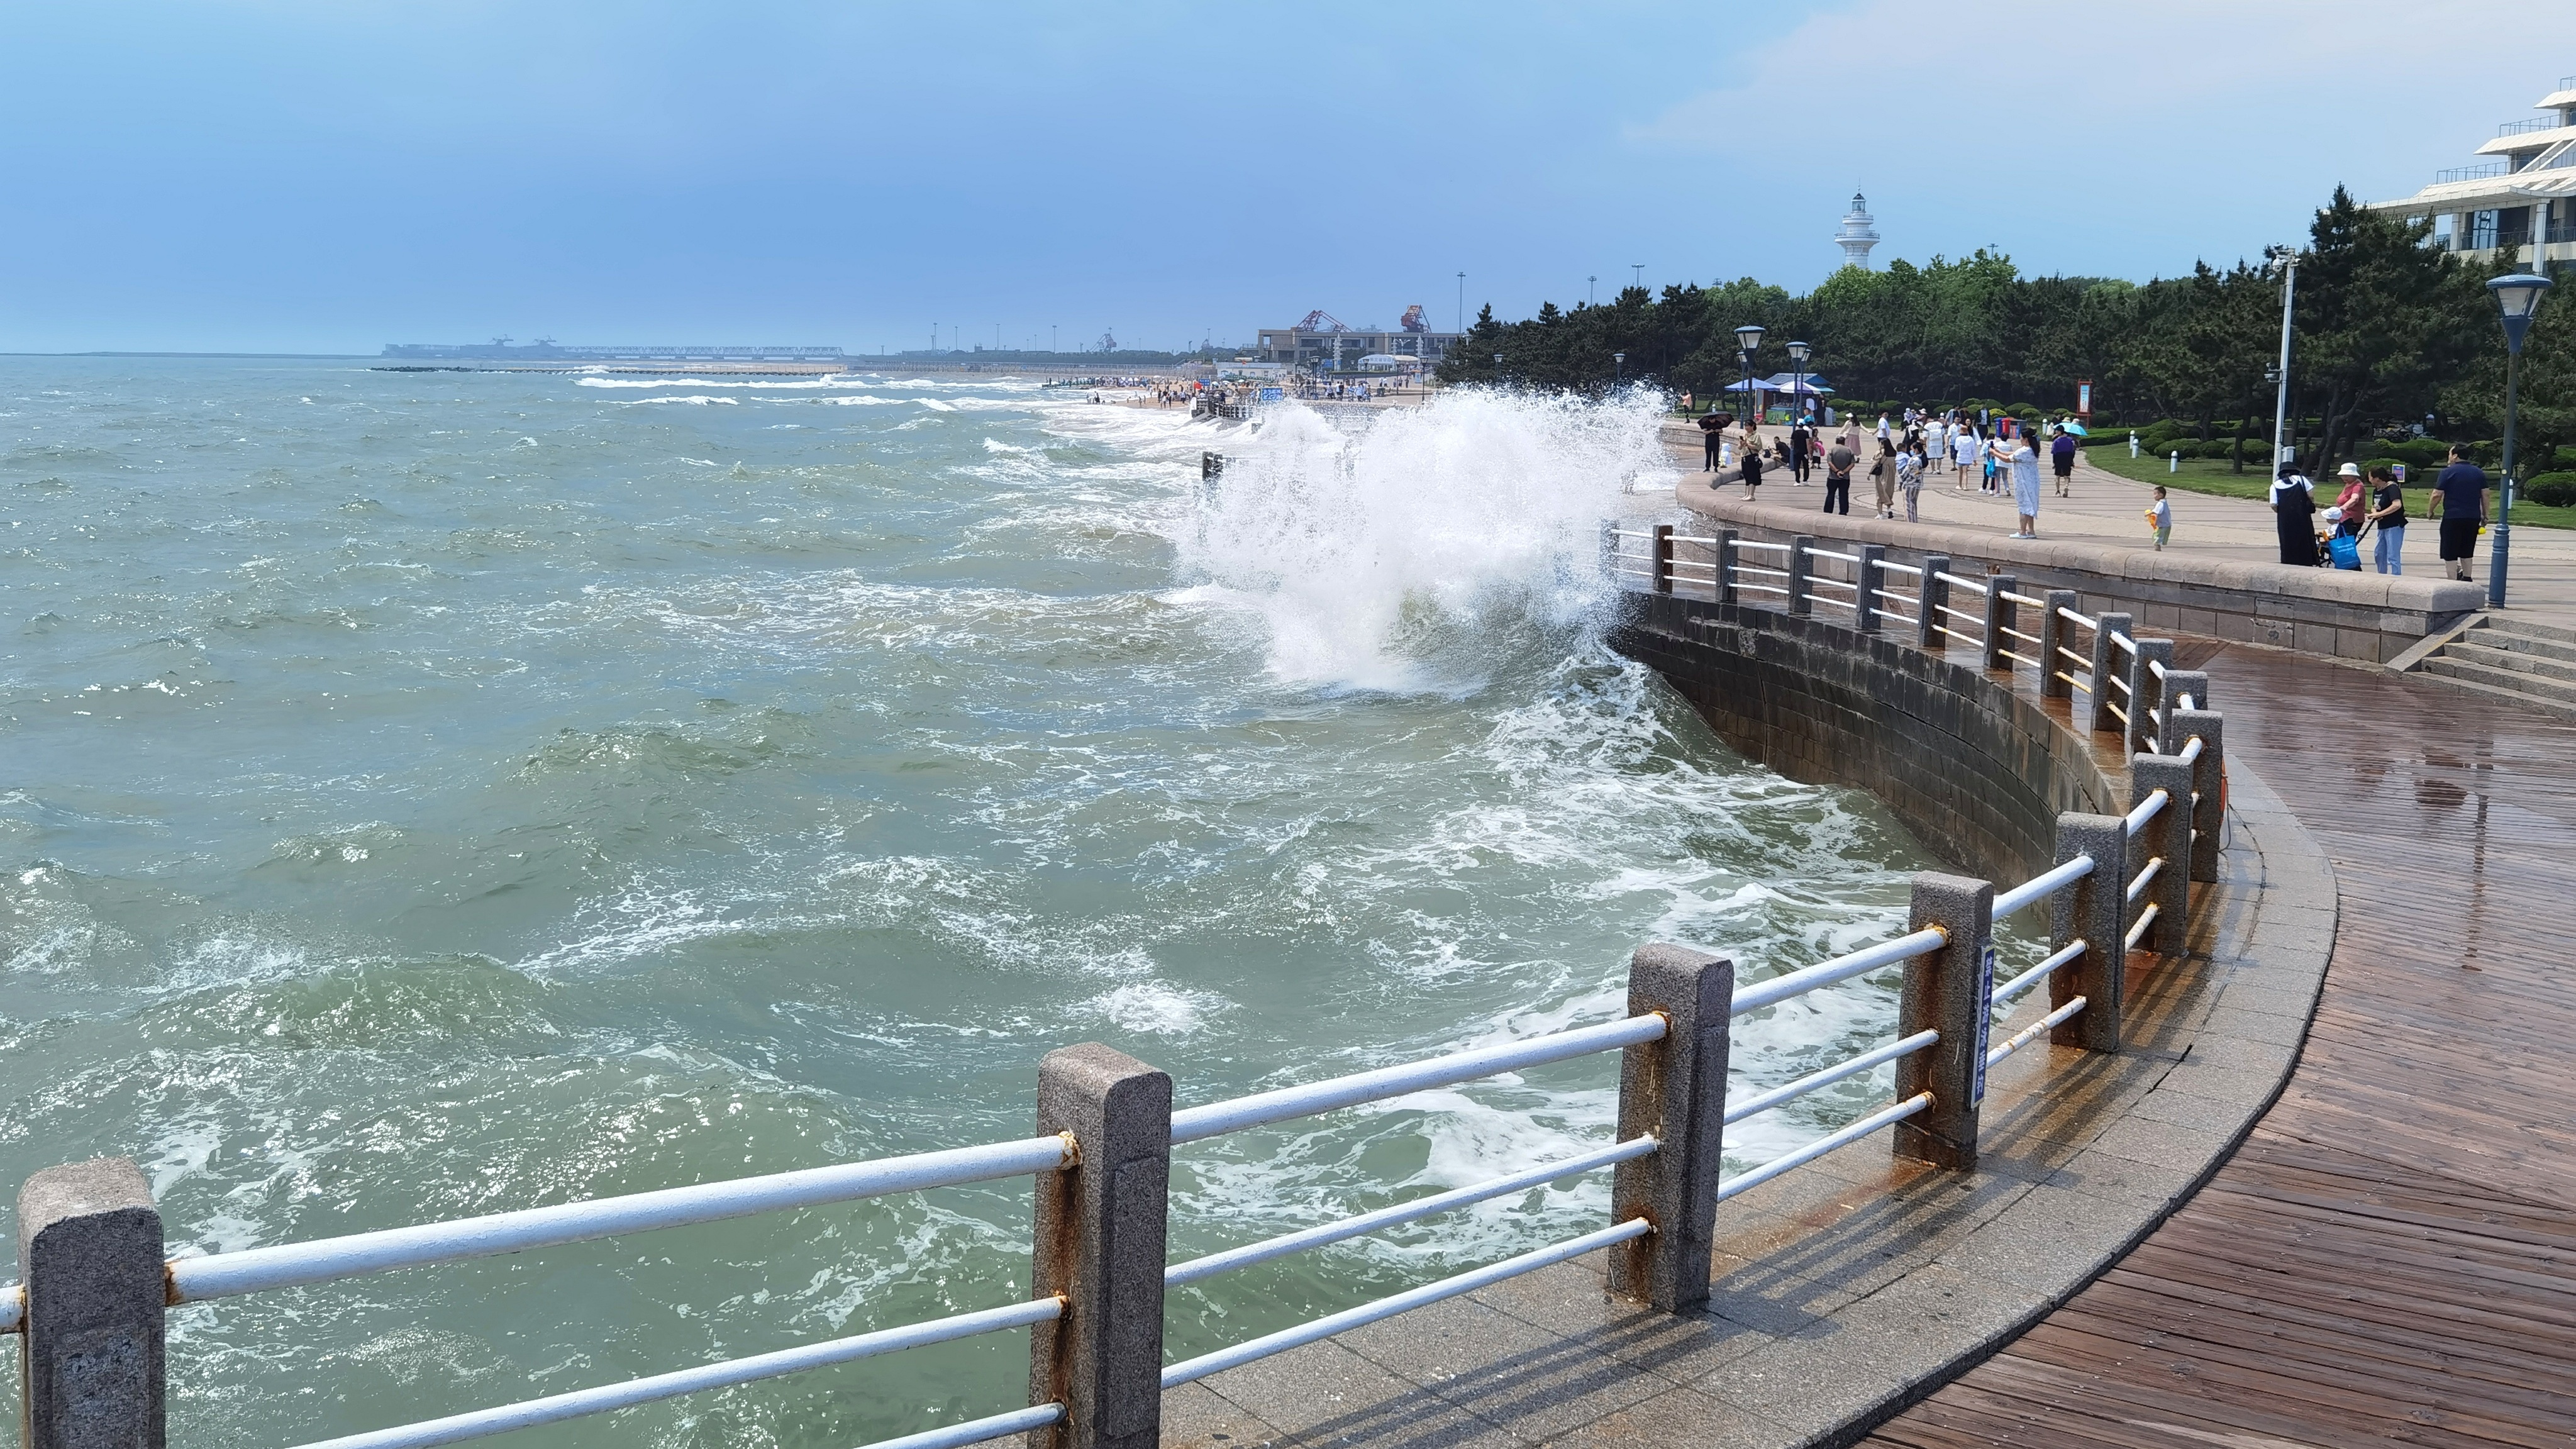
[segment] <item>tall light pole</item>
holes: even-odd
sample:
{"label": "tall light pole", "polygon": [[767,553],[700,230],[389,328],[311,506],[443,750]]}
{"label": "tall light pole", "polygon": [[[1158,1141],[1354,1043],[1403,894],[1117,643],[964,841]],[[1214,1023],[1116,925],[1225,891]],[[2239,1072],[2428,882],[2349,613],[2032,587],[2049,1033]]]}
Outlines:
{"label": "tall light pole", "polygon": [[2487,284],[2497,300],[2508,345],[2507,408],[2503,441],[2502,468],[2496,535],[2492,552],[2488,599],[2489,608],[2501,608],[2505,605],[2508,566],[2510,509],[2514,494],[2519,355],[2525,335],[2541,301],[2554,282],[2547,276],[2534,274],[2516,274],[2490,280]]}
{"label": "tall light pole", "polygon": [[2272,473],[2276,476],[2286,446],[2287,412],[2290,393],[2290,370],[2295,273],[2298,257],[2295,250],[2284,247],[2272,248],[2274,258],[2283,269],[2284,284],[2280,350],[2277,368],[2278,380]]}
{"label": "tall light pole", "polygon": [[1802,418],[1805,413],[1805,367],[1811,355],[1811,344],[1804,341],[1792,341],[1786,345],[1786,350],[1793,364],[1793,383],[1792,418]]}
{"label": "tall light pole", "polygon": [[1463,313],[1463,283],[1466,273],[1461,269],[1456,275],[1458,280],[1458,298],[1457,329],[1459,333],[1464,334]]}
{"label": "tall light pole", "polygon": [[1634,285],[1642,290],[1642,263],[1631,264],[1635,277]]}
{"label": "tall light pole", "polygon": [[1614,377],[1614,387],[1624,384],[1624,351],[1614,352],[1614,362],[1616,369]]}
{"label": "tall light pole", "polygon": [[1752,422],[1747,426],[1758,429],[1759,419],[1753,386],[1752,370],[1755,355],[1766,330],[1758,324],[1748,324],[1735,329],[1739,344],[1739,357],[1744,387],[1743,398]]}
{"label": "tall light pole", "polygon": [[1593,305],[1596,300],[1595,288],[1597,284],[1597,275],[1587,275],[1587,306]]}
{"label": "tall light pole", "polygon": [[1494,374],[1495,384],[1498,389],[1503,381],[1503,371],[1504,353],[1497,352],[1494,356]]}

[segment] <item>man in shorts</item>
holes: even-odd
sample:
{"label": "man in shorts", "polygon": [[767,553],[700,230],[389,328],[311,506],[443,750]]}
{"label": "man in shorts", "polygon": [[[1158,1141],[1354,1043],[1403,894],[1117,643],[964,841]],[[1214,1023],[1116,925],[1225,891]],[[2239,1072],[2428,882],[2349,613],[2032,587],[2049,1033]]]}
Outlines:
{"label": "man in shorts", "polygon": [[2439,534],[2440,556],[2453,580],[2471,580],[2471,562],[2478,534],[2485,520],[2487,476],[2466,459],[2464,447],[2454,444],[2449,450],[2449,463],[2437,478],[2433,492]]}
{"label": "man in shorts", "polygon": [[2070,481],[2076,458],[2077,446],[2074,435],[2060,429],[2051,443],[2051,455],[2057,494],[2061,498],[2070,497]]}

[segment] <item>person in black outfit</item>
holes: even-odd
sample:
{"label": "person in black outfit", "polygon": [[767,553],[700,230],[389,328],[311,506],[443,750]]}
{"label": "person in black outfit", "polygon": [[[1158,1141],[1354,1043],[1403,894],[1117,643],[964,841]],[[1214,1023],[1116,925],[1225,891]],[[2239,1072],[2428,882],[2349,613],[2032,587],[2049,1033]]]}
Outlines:
{"label": "person in black outfit", "polygon": [[2316,511],[2311,482],[2292,461],[2280,463],[2276,480],[2269,490],[2271,506],[2276,515],[2276,528],[2281,564],[2314,567],[2319,561],[2313,517]]}
{"label": "person in black outfit", "polygon": [[1789,442],[1795,482],[1802,484],[1810,482],[1810,460],[1812,449],[1812,433],[1802,420],[1790,433]]}
{"label": "person in black outfit", "polygon": [[1704,471],[1715,472],[1718,468],[1725,423],[1718,414],[1712,413],[1700,419],[1699,425],[1704,435]]}

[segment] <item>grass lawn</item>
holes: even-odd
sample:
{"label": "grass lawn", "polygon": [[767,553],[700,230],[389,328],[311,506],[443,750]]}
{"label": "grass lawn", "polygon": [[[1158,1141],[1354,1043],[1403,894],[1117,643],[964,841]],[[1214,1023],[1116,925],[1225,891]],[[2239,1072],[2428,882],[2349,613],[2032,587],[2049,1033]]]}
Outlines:
{"label": "grass lawn", "polygon": [[[2268,496],[2269,480],[2255,464],[2238,473],[2223,461],[2201,459],[2183,459],[2178,473],[2168,474],[2166,459],[2144,455],[2131,460],[2124,441],[2086,450],[2088,461],[2110,473],[2144,483],[2162,483],[2173,490],[2261,500]],[[2512,515],[2513,524],[2576,529],[2576,507],[2549,507],[2518,497]],[[2412,469],[2406,492],[2410,519],[2430,517],[2430,477]],[[2320,509],[2329,504],[2340,490],[2331,479],[2317,479],[2316,490]]]}

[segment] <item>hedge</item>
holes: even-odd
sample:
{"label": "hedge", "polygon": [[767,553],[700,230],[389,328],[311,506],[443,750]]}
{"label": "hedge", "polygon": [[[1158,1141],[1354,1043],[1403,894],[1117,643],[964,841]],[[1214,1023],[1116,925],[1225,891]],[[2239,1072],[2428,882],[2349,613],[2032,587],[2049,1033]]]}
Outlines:
{"label": "hedge", "polygon": [[2534,476],[2523,486],[2522,493],[2531,501],[2548,506],[2559,507],[2576,506],[2576,471],[2553,471]]}

